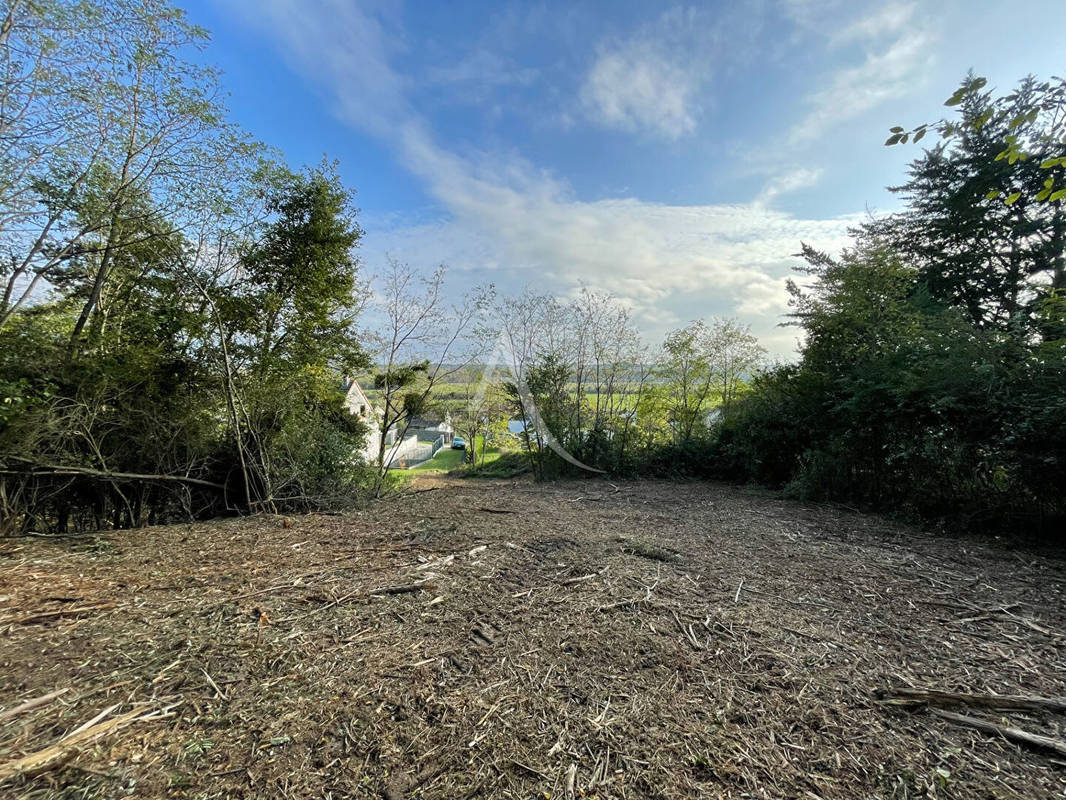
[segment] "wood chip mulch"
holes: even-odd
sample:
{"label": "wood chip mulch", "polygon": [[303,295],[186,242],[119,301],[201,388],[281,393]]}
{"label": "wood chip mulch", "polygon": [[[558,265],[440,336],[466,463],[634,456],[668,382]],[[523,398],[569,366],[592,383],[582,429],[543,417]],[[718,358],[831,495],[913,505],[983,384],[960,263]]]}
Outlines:
{"label": "wood chip mulch", "polygon": [[1051,554],[995,541],[936,536],[847,510],[786,501],[772,494],[702,483],[574,481],[550,484],[424,479],[417,494],[386,499],[358,513],[284,518],[266,516],[56,539],[0,540],[0,796],[34,798],[186,797],[191,798],[624,798],[1061,798],[1066,796],[1066,758],[1053,747],[1066,738],[1066,615],[1066,563]]}

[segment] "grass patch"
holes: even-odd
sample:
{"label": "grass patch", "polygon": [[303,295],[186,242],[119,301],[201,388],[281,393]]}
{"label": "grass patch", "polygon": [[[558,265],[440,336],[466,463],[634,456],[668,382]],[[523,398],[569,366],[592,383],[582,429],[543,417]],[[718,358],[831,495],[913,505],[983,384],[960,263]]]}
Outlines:
{"label": "grass patch", "polygon": [[462,477],[479,478],[509,478],[526,473],[530,470],[528,458],[523,452],[511,450],[501,452],[497,450],[494,454],[492,450],[486,456],[485,464],[472,468],[465,469],[462,473]]}
{"label": "grass patch", "polygon": [[466,454],[466,450],[453,450],[446,446],[437,452],[434,457],[406,471],[412,473],[441,472],[447,472],[462,465]]}
{"label": "grass patch", "polygon": [[[474,471],[475,467],[465,464],[467,450],[453,450],[446,446],[439,451],[434,457],[405,472],[412,473],[428,473],[463,472]],[[484,464],[486,468],[500,458],[501,452],[499,448],[489,447],[485,455]],[[483,437],[479,437],[477,452],[479,465],[477,469],[481,469],[481,449],[484,445]]]}

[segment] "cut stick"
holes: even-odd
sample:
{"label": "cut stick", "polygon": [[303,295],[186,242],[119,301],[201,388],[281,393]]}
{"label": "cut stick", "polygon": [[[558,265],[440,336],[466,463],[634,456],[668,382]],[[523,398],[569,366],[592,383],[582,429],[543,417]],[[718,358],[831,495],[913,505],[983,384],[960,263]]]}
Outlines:
{"label": "cut stick", "polygon": [[49,703],[56,698],[69,691],[69,688],[64,688],[26,701],[16,706],[0,712],[0,722],[20,714]]}
{"label": "cut stick", "polygon": [[95,726],[107,717],[113,711],[118,708],[120,704],[114,704],[106,708],[90,719],[61,738],[59,744],[75,738],[85,731]]}
{"label": "cut stick", "polygon": [[930,708],[931,712],[937,716],[959,725],[972,728],[985,733],[1001,736],[1006,739],[1036,749],[1053,752],[1062,757],[1066,757],[1066,742],[1046,736],[1032,733],[1016,728],[1001,725],[985,720],[936,708]]}
{"label": "cut stick", "polygon": [[[59,765],[75,754],[81,746],[123,726],[141,719],[150,719],[165,715],[167,709],[158,710],[142,707],[105,721],[88,726],[84,725],[51,746],[9,762],[0,765],[0,783],[20,775],[38,773]],[[93,719],[100,719],[99,714]]]}
{"label": "cut stick", "polygon": [[107,610],[116,607],[117,603],[103,603],[98,604],[47,612],[36,613],[14,618],[0,620],[0,624],[14,624],[21,625],[32,624],[56,618],[76,616],[94,611]]}
{"label": "cut stick", "polygon": [[417,592],[430,587],[428,584],[418,583],[413,584],[409,584],[386,587],[379,588],[372,591],[371,594],[382,594],[391,595]]}
{"label": "cut stick", "polygon": [[635,599],[629,599],[605,605],[599,606],[597,610],[601,612],[605,612],[624,608],[635,607],[646,601],[644,598],[637,598]]}
{"label": "cut stick", "polygon": [[949,705],[964,705],[1008,709],[1043,710],[1055,712],[1066,713],[1066,697],[1046,697],[1021,695],[971,694],[906,688],[900,687],[881,691],[882,696],[896,698],[901,704],[918,703]]}
{"label": "cut stick", "polygon": [[564,797],[567,800],[575,800],[576,796],[576,781],[577,763],[572,763],[565,774],[564,783]]}
{"label": "cut stick", "polygon": [[566,586],[577,584],[591,579],[597,577],[598,573],[590,573],[585,575],[571,578],[561,581],[559,585]]}

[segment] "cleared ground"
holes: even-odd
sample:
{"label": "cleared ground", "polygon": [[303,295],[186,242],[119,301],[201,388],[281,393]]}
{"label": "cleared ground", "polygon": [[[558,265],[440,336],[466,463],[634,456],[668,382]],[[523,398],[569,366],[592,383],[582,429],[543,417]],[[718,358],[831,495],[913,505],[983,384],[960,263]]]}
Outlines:
{"label": "cleared ground", "polygon": [[[963,727],[921,704],[892,705],[881,692],[895,687],[1050,696],[1066,694],[1066,617],[1062,561],[985,542],[933,537],[847,511],[802,505],[730,487],[659,482],[494,483],[422,478],[413,493],[347,516],[261,517],[58,540],[26,539],[0,542],[0,775],[0,795],[16,797],[560,798],[1060,798],[1066,795],[1066,765],[1061,757]],[[1059,739],[1066,738],[1066,713],[941,706]]]}

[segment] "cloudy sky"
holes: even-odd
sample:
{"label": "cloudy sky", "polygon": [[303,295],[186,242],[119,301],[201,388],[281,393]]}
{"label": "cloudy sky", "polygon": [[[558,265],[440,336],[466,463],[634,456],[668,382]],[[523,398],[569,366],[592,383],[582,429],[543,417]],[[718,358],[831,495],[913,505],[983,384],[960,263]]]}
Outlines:
{"label": "cloudy sky", "polygon": [[1043,76],[1066,72],[1059,0],[1033,0],[1011,6],[982,0],[863,2],[859,0],[756,0],[675,5],[645,2],[404,2],[387,0],[186,0],[190,18],[213,32],[206,58],[222,67],[234,119],[297,164],[337,158],[346,183],[356,188],[366,235],[361,257],[370,272],[389,254],[427,269],[441,262],[451,265],[454,290],[489,281],[508,293],[529,284],[565,295],[584,285],[609,291],[633,307],[649,341],[696,317],[732,314],[751,324],[773,353],[786,356],[795,349],[796,331],[777,327],[786,308],[785,283],[802,240],[833,251],[847,243],[847,227],[867,214],[889,212],[898,202],[883,188],[900,180],[914,147],[884,148],[888,126],[934,120],[969,67],[1005,90],[1028,72]]}

